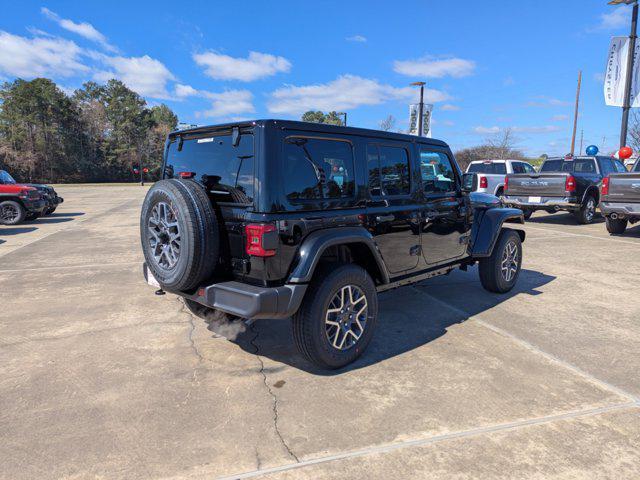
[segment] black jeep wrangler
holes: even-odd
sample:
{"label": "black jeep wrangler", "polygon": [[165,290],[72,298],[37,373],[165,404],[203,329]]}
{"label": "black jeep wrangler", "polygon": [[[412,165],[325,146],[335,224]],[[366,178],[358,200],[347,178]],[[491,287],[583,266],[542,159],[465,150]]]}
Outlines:
{"label": "black jeep wrangler", "polygon": [[339,368],[355,360],[370,343],[377,321],[377,292],[418,281],[478,262],[481,284],[489,291],[503,293],[512,289],[521,269],[523,231],[502,227],[505,221],[524,223],[522,210],[503,207],[495,195],[471,194],[448,146],[442,141],[394,133],[292,121],[262,120],[190,129],[171,133],[166,142],[162,179],[149,190],[142,207],[140,229],[145,262],[144,274],[149,284],[184,297],[186,305],[197,315],[207,314],[225,318],[270,319],[293,317],[293,335],[300,352],[322,368]]}

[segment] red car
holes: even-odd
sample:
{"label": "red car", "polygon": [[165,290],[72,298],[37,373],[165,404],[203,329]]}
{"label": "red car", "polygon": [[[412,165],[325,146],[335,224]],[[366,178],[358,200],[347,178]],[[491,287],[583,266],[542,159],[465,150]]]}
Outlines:
{"label": "red car", "polygon": [[34,219],[43,214],[47,208],[47,203],[42,194],[38,189],[25,185],[9,182],[5,182],[3,178],[0,178],[0,224],[5,225],[15,225],[20,223],[26,219]]}

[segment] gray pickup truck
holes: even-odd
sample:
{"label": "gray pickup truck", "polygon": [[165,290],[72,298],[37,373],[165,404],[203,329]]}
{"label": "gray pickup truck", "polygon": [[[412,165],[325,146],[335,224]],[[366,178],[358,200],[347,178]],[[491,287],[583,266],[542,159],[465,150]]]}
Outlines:
{"label": "gray pickup truck", "polygon": [[601,198],[600,209],[606,220],[606,228],[610,234],[620,234],[624,233],[629,223],[633,224],[640,221],[640,159],[638,159],[633,167],[631,172],[627,173],[613,173],[604,178],[601,187]]}
{"label": "gray pickup truck", "polygon": [[618,160],[603,156],[572,157],[568,156],[564,158],[549,158],[542,165],[539,173],[531,174],[510,174],[506,176],[503,200],[506,205],[522,209],[525,215],[525,219],[529,218],[534,211],[543,210],[552,213],[562,210],[572,212],[580,224],[588,224],[593,222],[600,196],[599,188],[603,178],[612,173],[626,171],[624,165]]}

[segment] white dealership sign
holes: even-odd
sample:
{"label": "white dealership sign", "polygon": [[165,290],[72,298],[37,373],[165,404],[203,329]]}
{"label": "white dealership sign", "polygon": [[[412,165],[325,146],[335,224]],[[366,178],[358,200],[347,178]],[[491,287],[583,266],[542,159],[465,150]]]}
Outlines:
{"label": "white dealership sign", "polygon": [[[430,123],[433,106],[432,104],[423,104],[423,136],[431,138],[431,132]],[[409,104],[410,116],[410,121],[409,134],[414,135],[418,135],[418,118],[419,104]]]}
{"label": "white dealership sign", "polygon": [[[622,107],[624,102],[624,97],[627,69],[627,63],[629,47],[629,37],[613,37],[611,41],[605,74],[604,87],[605,105]],[[640,74],[640,64],[639,60],[640,48],[640,42],[637,42],[635,47],[634,56],[634,68],[631,93],[631,107],[640,107],[640,84],[637,82]]]}

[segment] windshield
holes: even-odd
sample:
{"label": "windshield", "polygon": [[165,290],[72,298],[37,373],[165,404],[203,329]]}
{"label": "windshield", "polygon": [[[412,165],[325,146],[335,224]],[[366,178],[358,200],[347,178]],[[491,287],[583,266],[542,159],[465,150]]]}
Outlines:
{"label": "windshield", "polygon": [[560,159],[548,160],[544,162],[539,172],[557,172],[580,173],[596,173],[596,168],[594,159],[590,158],[581,158],[583,159],[566,160]]}
{"label": "windshield", "polygon": [[231,132],[221,133],[216,132],[210,134],[181,138],[177,137],[168,145],[165,170],[165,178],[192,178],[205,186],[214,199],[219,202],[246,204],[252,204],[254,195],[254,139],[253,134],[244,132],[240,136],[238,146],[233,146]]}
{"label": "windshield", "polygon": [[9,173],[3,170],[0,170],[0,183],[5,184],[15,184],[16,182],[11,176]]}
{"label": "windshield", "polygon": [[467,173],[474,173],[497,174],[506,174],[506,164],[503,162],[495,162],[487,163],[484,162],[480,163],[474,163],[470,164],[468,168]]}

